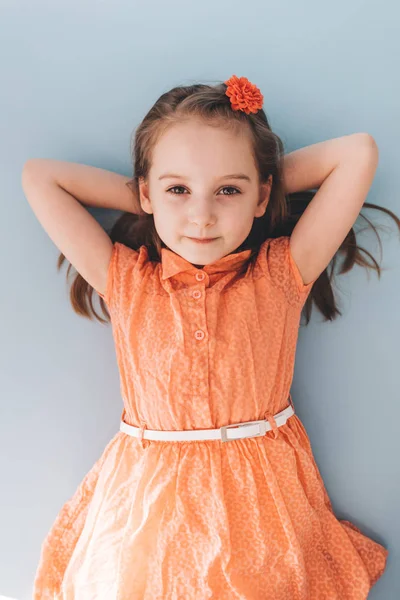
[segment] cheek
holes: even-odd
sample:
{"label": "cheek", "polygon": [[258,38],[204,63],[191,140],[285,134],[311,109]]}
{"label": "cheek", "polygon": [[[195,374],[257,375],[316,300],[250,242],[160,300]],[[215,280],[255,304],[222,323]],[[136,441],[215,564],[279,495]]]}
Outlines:
{"label": "cheek", "polygon": [[[241,205],[239,204],[233,207],[226,213],[229,220],[237,225],[242,223],[245,227],[250,221],[252,222],[254,218],[254,211],[253,207],[249,204],[244,206],[243,204]],[[222,211],[222,216],[224,214]]]}
{"label": "cheek", "polygon": [[160,204],[154,212],[154,220],[156,228],[159,233],[163,232],[167,234],[174,229],[179,229],[180,223],[183,222],[183,216],[179,217],[179,214],[171,207],[163,205],[162,207]]}

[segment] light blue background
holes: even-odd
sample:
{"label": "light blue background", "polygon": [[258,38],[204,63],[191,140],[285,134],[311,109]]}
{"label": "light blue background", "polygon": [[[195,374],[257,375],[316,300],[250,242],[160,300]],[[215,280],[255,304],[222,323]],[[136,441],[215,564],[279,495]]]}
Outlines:
{"label": "light blue background", "polygon": [[[23,164],[30,157],[47,157],[95,165],[131,175],[130,134],[157,98],[174,85],[227,80],[232,75],[245,76],[260,87],[272,128],[281,136],[287,152],[329,138],[365,131],[373,135],[380,150],[380,163],[367,201],[383,205],[400,215],[399,174],[399,6],[392,0],[380,5],[372,1],[303,2],[171,1],[165,3],[93,1],[35,2],[2,0],[0,8],[0,170],[2,271],[1,290],[1,420],[0,594],[28,600],[42,542],[57,514],[118,429],[122,405],[111,328],[78,317],[70,307],[64,269],[57,276],[56,263],[59,252],[36,219],[23,194],[20,181]],[[388,567],[368,598],[390,600],[400,597],[399,561],[400,539],[399,427],[400,249],[398,233],[392,221],[374,210],[363,213],[382,225],[383,256],[373,233],[359,234],[358,240],[385,268],[381,280],[359,267],[336,279],[335,290],[344,316],[328,324],[315,309],[309,327],[300,330],[292,395],[296,409],[308,432],[317,461],[338,518],[348,519],[389,549]]]}

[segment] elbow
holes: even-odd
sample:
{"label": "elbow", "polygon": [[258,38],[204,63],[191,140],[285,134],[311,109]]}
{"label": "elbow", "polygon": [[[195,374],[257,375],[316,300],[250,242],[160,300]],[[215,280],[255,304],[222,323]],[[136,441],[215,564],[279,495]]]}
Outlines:
{"label": "elbow", "polygon": [[368,149],[374,152],[378,153],[379,151],[377,143],[375,139],[371,134],[364,132],[360,133],[357,133],[352,135],[357,142],[360,146]]}
{"label": "elbow", "polygon": [[49,163],[48,159],[38,158],[30,158],[24,163],[21,175],[21,182],[23,186],[26,181],[31,181],[35,177],[39,176],[41,180],[50,175],[49,174]]}
{"label": "elbow", "polygon": [[376,169],[379,161],[379,151],[378,146],[374,138],[371,134],[362,132],[351,135],[354,143],[350,147],[350,152],[349,157],[353,160],[359,160],[366,161],[372,168]]}

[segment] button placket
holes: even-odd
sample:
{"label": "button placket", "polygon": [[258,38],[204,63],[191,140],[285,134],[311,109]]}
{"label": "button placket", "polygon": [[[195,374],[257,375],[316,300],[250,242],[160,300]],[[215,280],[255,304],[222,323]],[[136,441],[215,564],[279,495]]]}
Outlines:
{"label": "button placket", "polygon": [[189,286],[186,292],[188,298],[187,307],[188,327],[188,332],[191,338],[190,350],[191,352],[191,363],[190,384],[193,401],[200,404],[196,404],[198,409],[205,398],[208,398],[209,373],[209,355],[208,332],[206,304],[207,304],[207,297],[206,290],[209,284],[209,276],[206,271],[196,270],[191,272]]}
{"label": "button placket", "polygon": [[[199,341],[203,340],[204,339],[206,335],[205,331],[201,329],[197,329],[194,333],[194,338]],[[198,281],[204,281],[206,277],[206,273],[203,271],[197,271],[195,274],[195,279]],[[192,292],[192,297],[197,300],[201,298],[203,294],[203,292],[197,289]],[[204,317],[205,319],[205,314]]]}
{"label": "button placket", "polygon": [[203,281],[205,279],[206,275],[204,272],[205,271],[198,271],[197,273],[196,271],[195,277],[197,281]]}

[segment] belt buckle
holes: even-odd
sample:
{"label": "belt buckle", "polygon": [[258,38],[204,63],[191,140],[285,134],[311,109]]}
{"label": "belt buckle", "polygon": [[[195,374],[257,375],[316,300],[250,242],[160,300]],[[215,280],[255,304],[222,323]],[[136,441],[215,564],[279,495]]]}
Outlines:
{"label": "belt buckle", "polygon": [[[265,418],[264,420],[260,420],[245,422],[234,424],[224,426],[220,427],[221,433],[221,438],[222,442],[231,441],[237,438],[227,438],[226,430],[230,428],[239,427],[243,427],[258,424],[260,425],[259,431],[254,434],[252,434],[245,437],[249,438],[258,437],[265,435],[267,430],[266,427],[266,423]],[[243,439],[242,437],[238,439]]]}

